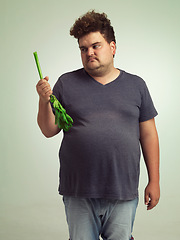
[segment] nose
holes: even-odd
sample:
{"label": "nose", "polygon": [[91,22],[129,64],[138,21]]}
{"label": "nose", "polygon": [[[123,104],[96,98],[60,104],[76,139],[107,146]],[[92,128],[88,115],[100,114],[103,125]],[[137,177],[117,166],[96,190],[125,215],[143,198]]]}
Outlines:
{"label": "nose", "polygon": [[95,55],[94,54],[94,50],[91,46],[89,49],[88,47],[87,54],[89,56]]}

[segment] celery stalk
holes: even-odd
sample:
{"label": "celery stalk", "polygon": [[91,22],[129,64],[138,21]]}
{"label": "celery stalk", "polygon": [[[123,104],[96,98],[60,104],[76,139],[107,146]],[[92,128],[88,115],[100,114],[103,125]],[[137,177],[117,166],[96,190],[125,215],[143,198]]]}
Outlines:
{"label": "celery stalk", "polygon": [[[59,128],[65,130],[63,131],[68,131],[71,127],[73,123],[73,119],[66,113],[66,111],[55,96],[52,93],[50,96],[50,102],[52,103],[55,110],[55,124],[57,124]],[[41,80],[43,77],[39,61],[38,57],[37,52],[33,52],[38,71]]]}
{"label": "celery stalk", "polygon": [[37,52],[32,53],[34,54],[34,56],[37,67],[40,78],[41,79],[43,79],[43,75],[41,69],[38,57]]}

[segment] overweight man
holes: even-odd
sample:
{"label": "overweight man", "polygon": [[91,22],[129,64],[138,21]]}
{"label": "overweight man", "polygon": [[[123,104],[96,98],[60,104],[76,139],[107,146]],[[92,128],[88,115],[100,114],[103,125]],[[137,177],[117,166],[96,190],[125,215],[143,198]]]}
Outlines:
{"label": "overweight man", "polygon": [[144,195],[144,200],[148,210],[153,209],[157,204],[160,198],[159,175],[159,150],[158,137],[154,119],[157,113],[145,82],[141,77],[127,72],[119,67],[114,67],[114,58],[116,51],[116,41],[114,31],[110,21],[105,13],[98,13],[94,11],[90,11],[77,19],[70,30],[70,34],[76,38],[81,54],[83,68],[63,74],[57,81],[52,91],[47,77],[39,81],[36,86],[39,98],[38,124],[43,134],[47,137],[53,137],[61,131],[55,123],[54,109],[50,102],[50,94],[54,94],[74,121],[69,131],[63,133],[63,139],[61,143],[59,154],[60,163],[59,182],[59,194],[63,196],[67,222],[69,230],[69,239],[74,240],[98,240],[100,236],[104,240],[127,240],[134,239],[132,234],[138,199],[139,169],[140,163],[140,146],[142,150],[147,169],[148,177],[148,183]]}

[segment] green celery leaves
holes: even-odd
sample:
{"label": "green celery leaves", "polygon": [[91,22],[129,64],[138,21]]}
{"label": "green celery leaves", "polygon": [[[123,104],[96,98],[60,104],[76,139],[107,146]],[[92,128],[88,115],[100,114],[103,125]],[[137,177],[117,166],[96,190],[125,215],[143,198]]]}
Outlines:
{"label": "green celery leaves", "polygon": [[55,124],[57,124],[59,128],[65,130],[63,131],[68,131],[71,127],[73,123],[73,119],[67,114],[65,109],[64,109],[60,103],[54,95],[51,95],[50,98],[50,102],[52,103],[55,110]]}

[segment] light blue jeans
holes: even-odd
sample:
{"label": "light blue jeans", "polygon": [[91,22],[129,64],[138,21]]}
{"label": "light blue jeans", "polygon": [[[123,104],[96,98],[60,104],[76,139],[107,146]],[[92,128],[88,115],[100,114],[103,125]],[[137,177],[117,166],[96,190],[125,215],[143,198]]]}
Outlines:
{"label": "light blue jeans", "polygon": [[130,240],[132,236],[133,225],[135,217],[136,210],[138,203],[138,198],[131,200],[127,201],[115,200],[104,199],[84,198],[80,198],[64,196],[63,200],[65,207],[66,216],[69,229],[69,234],[70,240],[99,240],[100,235],[103,240]]}

